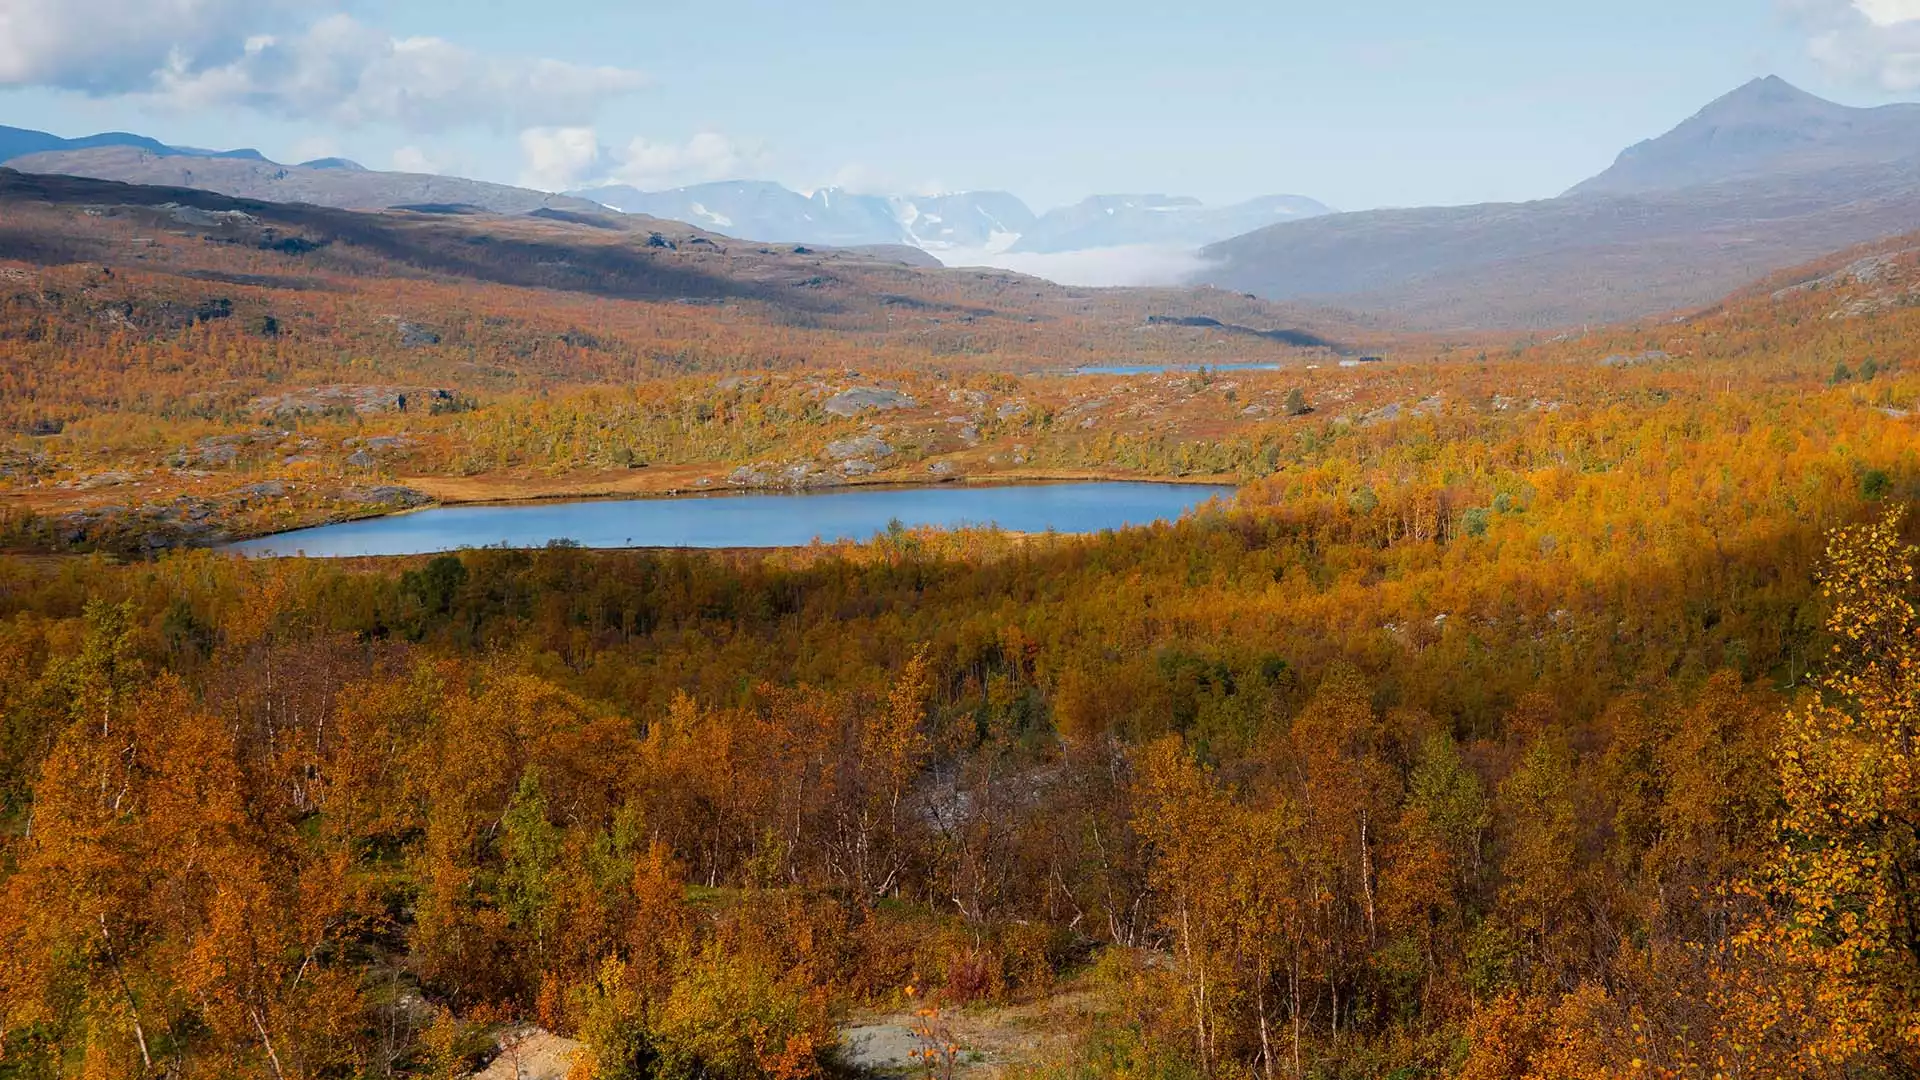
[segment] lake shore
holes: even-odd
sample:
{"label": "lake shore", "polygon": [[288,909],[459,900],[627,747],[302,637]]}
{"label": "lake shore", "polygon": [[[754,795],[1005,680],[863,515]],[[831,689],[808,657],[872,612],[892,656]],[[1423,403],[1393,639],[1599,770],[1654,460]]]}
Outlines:
{"label": "lake shore", "polygon": [[908,484],[871,483],[792,490],[727,490],[646,497],[571,497],[436,505],[253,537],[224,544],[221,550],[257,555],[406,555],[484,546],[540,547],[560,540],[595,549],[650,548],[733,549],[806,547],[817,543],[862,542],[897,528],[942,530],[992,528],[1014,533],[1091,533],[1177,519],[1212,499],[1231,496],[1234,486],[1099,480],[1055,482]]}
{"label": "lake shore", "polygon": [[432,476],[398,476],[393,482],[425,494],[438,506],[535,504],[560,500],[659,498],[717,494],[784,494],[871,488],[995,487],[1033,484],[1115,482],[1203,486],[1238,486],[1243,478],[1232,475],[1147,476],[1115,470],[1018,469],[981,474],[917,477],[897,470],[864,477],[850,477],[804,487],[776,486],[750,487],[700,481],[713,479],[716,465],[658,466],[633,470],[613,470],[546,476],[491,473],[464,477]]}
{"label": "lake shore", "polygon": [[[817,473],[805,485],[736,485],[724,481],[734,466],[709,464],[575,471],[554,475],[505,472],[458,476],[419,474],[374,478],[260,479],[249,485],[208,474],[159,469],[131,475],[118,486],[53,485],[0,489],[0,522],[42,519],[53,529],[25,542],[0,540],[0,552],[64,556],[61,543],[48,537],[105,523],[129,538],[120,544],[82,547],[131,555],[176,548],[217,548],[314,528],[385,519],[445,508],[537,506],[560,502],[829,493],[877,489],[967,489],[1077,483],[1130,483],[1181,486],[1237,487],[1245,478],[1231,475],[1150,476],[1115,470],[1021,468],[948,476],[898,469],[857,478]],[[145,515],[129,512],[128,496],[151,500],[161,511]],[[180,514],[191,513],[192,530],[181,528]],[[366,491],[381,497],[367,502]]]}

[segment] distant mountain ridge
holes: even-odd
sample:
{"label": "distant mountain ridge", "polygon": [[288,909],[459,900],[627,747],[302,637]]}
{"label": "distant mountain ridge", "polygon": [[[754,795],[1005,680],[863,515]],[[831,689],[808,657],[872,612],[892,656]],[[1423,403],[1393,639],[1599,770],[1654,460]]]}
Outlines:
{"label": "distant mountain ridge", "polygon": [[903,244],[938,254],[987,252],[1054,253],[1147,245],[1192,249],[1272,224],[1331,213],[1328,207],[1302,196],[1271,196],[1228,207],[1206,207],[1196,199],[1158,195],[1098,195],[1039,216],[1014,195],[992,191],[923,196],[870,195],[825,188],[806,195],[766,181],[726,181],[652,192],[617,186],[571,191],[570,196],[593,200],[617,210],[682,221],[740,239],[828,245]]}
{"label": "distant mountain ridge", "polygon": [[904,245],[923,249],[984,246],[996,230],[1025,228],[1032,215],[1014,196],[996,192],[914,199],[859,194],[828,188],[806,195],[767,181],[727,181],[646,193],[624,185],[569,192],[569,196],[595,201],[617,210],[684,222],[742,240],[834,246]]}
{"label": "distant mountain ridge", "polygon": [[922,196],[874,195],[827,187],[805,195],[769,181],[727,181],[652,192],[617,185],[557,194],[448,176],[373,171],[345,158],[328,157],[289,166],[272,161],[254,149],[215,151],[173,146],[131,133],[107,133],[71,139],[26,129],[0,127],[0,164],[25,172],[83,177],[149,185],[199,188],[233,197],[357,209],[463,205],[501,214],[553,210],[587,214],[603,207],[684,223],[739,240],[852,248],[914,249],[953,261],[1004,254],[1056,254],[1138,246],[1188,251],[1269,225],[1331,213],[1328,207],[1302,196],[1276,195],[1224,207],[1207,207],[1195,199],[1160,195],[1102,195],[1038,215],[1010,192],[981,191]]}
{"label": "distant mountain ridge", "polygon": [[[932,255],[948,263],[995,263],[1049,276],[1083,272],[1057,263],[1140,263],[1165,279],[1210,285],[1263,298],[1341,307],[1432,329],[1530,329],[1632,319],[1707,304],[1759,277],[1851,245],[1920,229],[1920,104],[1855,108],[1823,100],[1776,78],[1764,77],[1715,100],[1665,134],[1624,150],[1610,168],[1557,197],[1533,202],[1335,214],[1310,199],[1279,195],[1221,208],[1166,195],[1103,195],[1039,214],[1004,191],[931,196],[873,195],[826,188],[806,195],[766,181],[731,181],[649,193],[615,186],[559,195],[457,178],[367,171],[339,158],[280,166],[252,151],[200,152],[118,132],[74,140],[18,129],[0,129],[2,162],[20,170],[208,190],[245,198],[351,208],[470,206],[499,213],[605,214],[605,207],[679,222],[740,240]],[[1155,258],[1168,250],[1182,253],[1163,270]]]}
{"label": "distant mountain ridge", "polygon": [[[74,138],[67,138],[40,131],[0,125],[0,166],[29,155],[119,147],[130,147],[161,157],[188,157],[268,162],[258,150],[250,148],[220,151],[168,145],[150,137],[124,132],[109,132]],[[362,169],[357,163],[336,157],[305,163],[309,167]]]}
{"label": "distant mountain ridge", "polygon": [[257,155],[201,155],[156,152],[143,146],[123,144],[28,154],[0,163],[25,173],[73,176],[160,187],[197,188],[237,198],[284,203],[302,203],[346,209],[380,209],[416,206],[467,207],[501,214],[522,214],[545,209],[604,214],[598,203],[499,184],[436,175],[370,171],[346,159],[323,159],[303,165],[280,165]]}
{"label": "distant mountain ridge", "polygon": [[1854,108],[1822,100],[1773,77],[1741,86],[1667,133],[1624,151],[1613,167],[1557,198],[1525,203],[1360,212],[1276,225],[1208,246],[1200,282],[1276,300],[1304,301],[1393,316],[1433,329],[1541,328],[1630,319],[1707,304],[1759,277],[1844,247],[1920,229],[1920,106]]}
{"label": "distant mountain ridge", "polygon": [[1624,150],[1611,168],[1569,190],[1568,195],[1639,194],[1766,177],[1920,160],[1920,104],[1894,104],[1873,108],[1856,108],[1825,101],[1774,76],[1756,80],[1717,100],[1668,133]]}

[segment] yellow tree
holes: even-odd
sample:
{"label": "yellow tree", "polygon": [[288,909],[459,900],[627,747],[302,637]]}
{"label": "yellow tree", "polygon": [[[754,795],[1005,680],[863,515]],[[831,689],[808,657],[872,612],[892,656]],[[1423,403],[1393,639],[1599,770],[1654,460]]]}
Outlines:
{"label": "yellow tree", "polygon": [[1242,1045],[1256,1057],[1262,1077],[1273,1077],[1281,1056],[1280,1020],[1292,1022],[1288,1053],[1295,1076],[1302,1071],[1310,910],[1319,887],[1302,860],[1302,819],[1296,807],[1283,800],[1262,808],[1241,804],[1186,752],[1175,735],[1141,749],[1139,760],[1140,801],[1134,826],[1153,848],[1152,882],[1162,904],[1161,922],[1173,938],[1195,1042],[1195,1056],[1208,1070]]}
{"label": "yellow tree", "polygon": [[1484,788],[1449,735],[1441,734],[1427,738],[1409,782],[1408,798],[1399,818],[1396,841],[1382,878],[1383,921],[1417,945],[1424,961],[1423,1002],[1427,1002],[1442,963],[1442,947],[1456,948],[1465,933],[1469,906],[1480,874],[1485,842],[1492,820]]}
{"label": "yellow tree", "polygon": [[70,719],[41,768],[28,838],[18,849],[18,865],[0,898],[0,1026],[36,1031],[55,1057],[83,1054],[90,1069],[105,1074],[152,1071],[161,1052],[155,1006],[158,982],[137,963],[151,914],[140,901],[147,824],[139,812],[147,757],[137,698],[145,670],[133,654],[129,608],[94,602],[86,609],[87,635],[77,654],[49,671],[44,681],[50,693],[67,701]]}
{"label": "yellow tree", "polygon": [[1840,530],[1830,540],[1822,583],[1832,607],[1827,626],[1836,643],[1817,697],[1787,715],[1777,757],[1784,805],[1768,884],[1779,918],[1753,933],[1751,940],[1791,975],[1753,1001],[1754,1026],[1765,1031],[1798,1027],[1807,1066],[1837,1070],[1865,1065],[1905,1076],[1920,1072],[1920,747],[1920,629],[1911,600],[1915,551],[1900,540],[1901,511],[1872,524]]}
{"label": "yellow tree", "polygon": [[1575,767],[1572,752],[1555,732],[1537,737],[1513,774],[1499,787],[1498,817],[1506,826],[1502,875],[1495,913],[1499,926],[1518,936],[1532,978],[1550,980],[1555,973],[1565,974],[1570,962],[1571,938],[1580,928],[1575,902],[1580,890],[1579,821],[1572,795]]}
{"label": "yellow tree", "polygon": [[1301,898],[1314,909],[1315,940],[1323,952],[1322,967],[1334,1034],[1341,1030],[1344,1007],[1349,1013],[1358,1002],[1348,989],[1378,941],[1378,854],[1399,797],[1399,779],[1379,752],[1384,733],[1366,680],[1357,669],[1343,663],[1333,665],[1288,731],[1283,770],[1288,798],[1300,808],[1309,880]]}

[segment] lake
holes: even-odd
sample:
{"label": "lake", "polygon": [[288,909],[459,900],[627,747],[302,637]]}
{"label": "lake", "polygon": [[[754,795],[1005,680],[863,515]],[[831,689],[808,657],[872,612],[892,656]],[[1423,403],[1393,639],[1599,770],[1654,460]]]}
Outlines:
{"label": "lake", "polygon": [[871,487],[802,493],[758,494],[719,493],[663,498],[448,507],[306,529],[231,544],[226,550],[254,556],[305,555],[319,557],[422,554],[485,546],[538,547],[560,539],[595,548],[642,547],[726,548],[803,546],[814,541],[867,540],[897,521],[908,527],[996,526],[1014,532],[1085,533],[1175,519],[1211,498],[1231,498],[1233,487],[1129,482],[1077,482],[1004,486]]}
{"label": "lake", "polygon": [[1089,375],[1113,375],[1122,376],[1176,373],[1195,373],[1204,370],[1210,373],[1227,374],[1238,372],[1263,371],[1279,371],[1283,366],[1277,363],[1229,363],[1213,364],[1191,363],[1173,363],[1153,365],[1091,365],[1070,369],[1067,374],[1076,376]]}

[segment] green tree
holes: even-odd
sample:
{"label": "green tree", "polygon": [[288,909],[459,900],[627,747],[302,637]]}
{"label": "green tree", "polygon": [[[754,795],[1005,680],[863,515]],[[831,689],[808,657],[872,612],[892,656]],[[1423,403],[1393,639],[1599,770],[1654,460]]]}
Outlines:
{"label": "green tree", "polygon": [[544,960],[554,933],[554,875],[561,853],[563,838],[561,831],[549,821],[547,804],[538,767],[529,767],[523,774],[501,822],[501,849],[504,865],[501,877],[502,908],[520,931],[530,937],[538,959]]}

